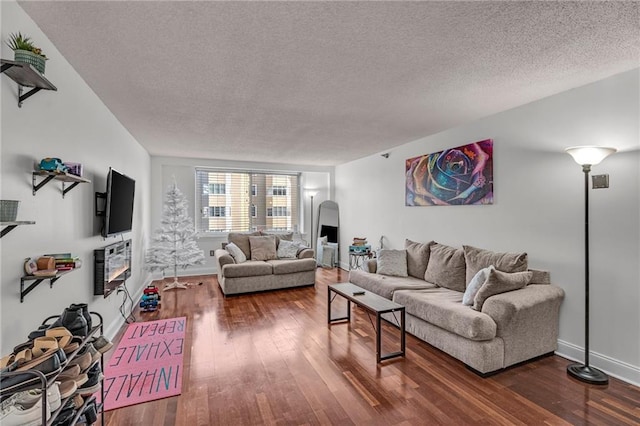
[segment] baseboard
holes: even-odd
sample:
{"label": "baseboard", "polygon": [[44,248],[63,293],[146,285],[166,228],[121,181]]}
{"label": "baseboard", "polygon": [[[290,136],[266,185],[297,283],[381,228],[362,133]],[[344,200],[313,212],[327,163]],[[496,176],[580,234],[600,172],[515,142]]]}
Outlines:
{"label": "baseboard", "polygon": [[[104,330],[104,334],[109,340],[113,340],[125,322],[124,318],[120,315],[117,315],[115,319]],[[130,295],[134,302],[132,309],[134,309],[136,301],[140,299],[145,288],[153,282],[153,277],[148,273],[145,278],[144,284],[134,291],[134,293]]]}
{"label": "baseboard", "polygon": [[[590,355],[589,364],[603,371],[609,375],[618,379],[636,386],[640,386],[640,367],[632,365],[590,350]],[[584,358],[584,348],[562,340],[558,340],[558,349],[555,353],[560,356],[576,362],[583,362]]]}

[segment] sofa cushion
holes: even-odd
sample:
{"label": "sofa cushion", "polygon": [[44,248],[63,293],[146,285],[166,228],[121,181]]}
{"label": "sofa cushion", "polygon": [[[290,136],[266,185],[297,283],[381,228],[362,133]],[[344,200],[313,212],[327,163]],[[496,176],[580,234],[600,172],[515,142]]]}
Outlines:
{"label": "sofa cushion", "polygon": [[276,245],[276,237],[272,235],[268,236],[250,236],[249,239],[251,250],[251,260],[269,260],[277,258]]}
{"label": "sofa cushion", "polygon": [[276,239],[276,247],[279,247],[280,240],[293,241],[293,232],[282,233],[278,233],[261,231],[259,235],[266,236],[273,235]]}
{"label": "sofa cushion", "polygon": [[406,250],[402,250],[380,249],[377,255],[378,262],[377,273],[383,275],[403,277],[407,277],[407,254]]}
{"label": "sofa cushion", "polygon": [[424,278],[430,255],[430,246],[435,242],[421,243],[416,242],[406,239],[405,242],[405,248],[407,252],[407,271],[409,276],[422,279]]}
{"label": "sofa cushion", "polygon": [[484,303],[491,296],[523,288],[531,281],[533,274],[532,272],[526,272],[506,273],[493,269],[491,269],[485,282],[477,293],[474,299],[473,309],[480,312]]}
{"label": "sofa cushion", "polygon": [[435,284],[438,286],[461,292],[464,292],[466,287],[466,276],[464,250],[437,243],[430,246],[430,255],[424,278],[428,282]]}
{"label": "sofa cushion", "polygon": [[249,260],[241,264],[230,264],[222,266],[224,278],[235,278],[256,276],[271,275],[273,272],[273,268],[271,264],[261,261]]}
{"label": "sofa cushion", "polygon": [[481,269],[472,279],[468,284],[463,296],[462,303],[467,306],[472,306],[474,302],[475,296],[479,290],[485,282],[491,269],[494,269],[493,265],[490,265],[489,267]]}
{"label": "sofa cushion", "polygon": [[288,274],[293,273],[310,271],[314,271],[317,267],[315,259],[276,259],[267,261],[267,263],[271,265],[273,269],[273,273],[276,275]]}
{"label": "sofa cushion", "polygon": [[487,314],[473,310],[461,303],[463,293],[444,288],[433,288],[418,291],[402,290],[394,292],[393,301],[405,306],[406,313],[412,315],[448,331],[471,340],[480,341],[493,339],[496,335],[497,326],[494,320]]}
{"label": "sofa cushion", "polygon": [[237,263],[242,263],[246,261],[247,261],[247,259],[244,253],[237,245],[232,242],[230,242],[225,246],[225,250],[234,258],[236,264]]}
{"label": "sofa cushion", "polygon": [[281,259],[288,259],[286,258],[292,259],[297,257],[297,254],[300,247],[298,243],[291,241],[285,240],[281,240],[277,248],[277,257]]}
{"label": "sofa cushion", "polygon": [[228,242],[230,243],[232,242],[242,250],[248,260],[251,258],[251,251],[249,239],[250,236],[257,236],[261,234],[257,231],[252,233],[246,233],[230,232],[228,235]]}
{"label": "sofa cushion", "polygon": [[435,288],[434,284],[428,283],[421,279],[410,277],[395,277],[376,274],[354,269],[349,272],[349,282],[354,284],[388,299],[392,298],[394,291],[402,289],[416,289]]}
{"label": "sofa cushion", "polygon": [[526,271],[528,266],[528,260],[527,253],[500,253],[465,245],[463,247],[466,266],[466,281],[468,284],[478,271],[491,265],[500,271],[509,273]]}

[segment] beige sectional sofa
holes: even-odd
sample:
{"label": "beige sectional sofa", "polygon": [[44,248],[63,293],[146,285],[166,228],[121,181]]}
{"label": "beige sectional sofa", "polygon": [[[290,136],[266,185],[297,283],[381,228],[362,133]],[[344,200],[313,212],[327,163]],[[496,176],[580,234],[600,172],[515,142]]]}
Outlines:
{"label": "beige sectional sofa", "polygon": [[[406,306],[406,329],[410,333],[461,361],[481,375],[487,375],[518,363],[553,352],[557,349],[560,305],[564,297],[564,290],[550,283],[549,272],[528,270],[527,254],[497,253],[468,246],[458,249],[433,242],[422,244],[407,240],[404,252],[407,265],[405,272],[389,268],[385,251],[381,251],[379,258],[366,263],[367,271],[355,270],[350,271],[349,282]],[[465,290],[472,299],[472,306],[462,304]],[[472,280],[476,295],[470,289]]]}
{"label": "beige sectional sofa", "polygon": [[[314,258],[314,250],[308,248],[298,247],[291,243],[292,234],[267,234],[259,232],[249,233],[229,233],[228,243],[223,244],[224,248],[215,250],[215,259],[217,270],[219,286],[225,295],[229,295],[310,285],[315,285],[316,262]],[[285,258],[279,258],[278,253],[282,254],[281,240],[295,251],[289,251]],[[235,248],[229,247],[232,242]],[[234,257],[233,252],[238,253]]]}

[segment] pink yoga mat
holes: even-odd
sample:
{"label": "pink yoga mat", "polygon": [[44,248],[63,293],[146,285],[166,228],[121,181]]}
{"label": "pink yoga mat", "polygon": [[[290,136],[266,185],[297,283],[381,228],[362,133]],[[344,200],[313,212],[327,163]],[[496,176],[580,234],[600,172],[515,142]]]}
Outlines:
{"label": "pink yoga mat", "polygon": [[181,394],[183,367],[184,340],[186,321],[186,317],[130,324],[118,345],[105,365],[104,389],[105,393],[105,411]]}

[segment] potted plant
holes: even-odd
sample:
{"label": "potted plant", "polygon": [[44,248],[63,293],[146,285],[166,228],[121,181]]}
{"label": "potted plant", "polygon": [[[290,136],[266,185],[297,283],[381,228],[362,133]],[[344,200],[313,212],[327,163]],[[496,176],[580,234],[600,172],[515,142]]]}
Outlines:
{"label": "potted plant", "polygon": [[45,68],[45,62],[48,58],[43,54],[41,49],[35,46],[29,37],[24,36],[20,32],[16,33],[12,33],[9,35],[9,39],[6,43],[14,52],[14,61],[19,62],[26,63],[34,66],[40,73],[44,74]]}

